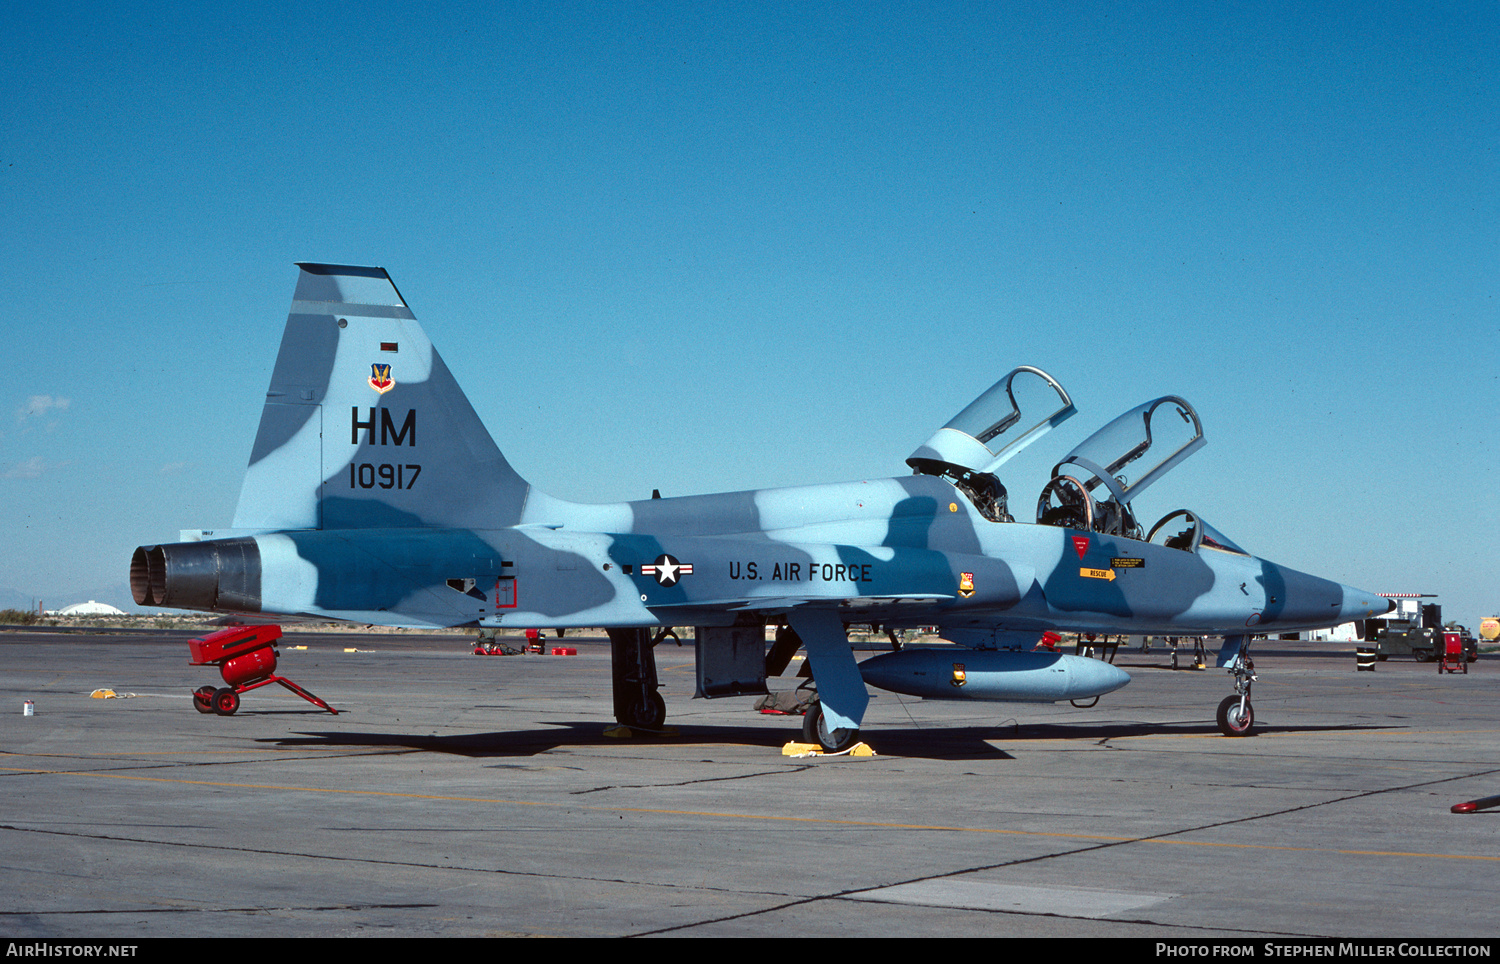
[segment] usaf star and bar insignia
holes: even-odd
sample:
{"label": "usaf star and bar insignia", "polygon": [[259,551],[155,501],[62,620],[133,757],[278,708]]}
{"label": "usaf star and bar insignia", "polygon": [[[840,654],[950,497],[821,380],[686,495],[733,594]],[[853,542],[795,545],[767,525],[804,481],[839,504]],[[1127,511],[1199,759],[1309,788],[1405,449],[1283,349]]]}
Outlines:
{"label": "usaf star and bar insignia", "polygon": [[692,564],[685,564],[668,554],[664,554],[657,557],[654,564],[643,564],[640,568],[641,574],[653,576],[660,585],[667,587],[676,585],[681,575],[692,574],[693,570]]}

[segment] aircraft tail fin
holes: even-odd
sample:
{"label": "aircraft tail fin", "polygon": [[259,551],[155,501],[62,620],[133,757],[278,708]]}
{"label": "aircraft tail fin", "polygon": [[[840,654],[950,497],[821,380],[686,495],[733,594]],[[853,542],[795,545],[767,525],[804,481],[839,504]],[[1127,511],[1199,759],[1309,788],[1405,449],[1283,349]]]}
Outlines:
{"label": "aircraft tail fin", "polygon": [[383,268],[298,263],[301,270],[233,523],[236,529],[318,529],[412,527],[499,528],[518,523],[530,488],[507,462]]}

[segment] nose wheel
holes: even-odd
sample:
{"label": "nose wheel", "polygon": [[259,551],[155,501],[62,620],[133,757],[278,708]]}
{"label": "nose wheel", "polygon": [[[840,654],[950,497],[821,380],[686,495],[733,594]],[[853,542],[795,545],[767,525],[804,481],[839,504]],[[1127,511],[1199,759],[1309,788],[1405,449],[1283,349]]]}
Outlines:
{"label": "nose wheel", "polygon": [[1219,705],[1217,715],[1217,724],[1223,735],[1233,737],[1250,735],[1254,724],[1254,710],[1248,699],[1237,694],[1226,697]]}

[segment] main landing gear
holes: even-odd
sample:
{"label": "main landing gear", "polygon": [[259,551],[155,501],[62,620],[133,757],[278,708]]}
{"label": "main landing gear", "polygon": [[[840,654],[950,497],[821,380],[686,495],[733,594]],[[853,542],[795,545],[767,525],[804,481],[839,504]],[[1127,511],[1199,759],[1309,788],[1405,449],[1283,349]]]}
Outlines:
{"label": "main landing gear", "polygon": [[860,731],[856,728],[829,728],[819,700],[814,699],[808,706],[803,722],[802,730],[804,742],[819,745],[826,753],[840,753],[849,749],[859,742]]}
{"label": "main landing gear", "polygon": [[[803,732],[805,742],[818,744],[825,752],[839,753],[852,748],[859,742],[859,725],[868,704],[868,692],[848,642],[846,628],[838,612],[831,610],[808,610],[798,607],[788,614],[789,627],[803,643],[811,673],[818,691],[818,698],[810,703],[804,717]],[[831,708],[834,719],[847,726],[830,726],[824,704]]]}
{"label": "main landing gear", "polygon": [[665,724],[666,706],[660,694],[653,647],[656,642],[646,628],[613,628],[606,630],[611,641],[614,709],[616,720],[624,726],[645,731],[660,731]]}
{"label": "main landing gear", "polygon": [[[815,694],[806,705],[802,723],[802,739],[804,743],[816,745],[826,753],[842,753],[859,742],[859,728],[831,728],[824,713],[821,701]],[[803,640],[791,625],[783,625],[777,630],[774,644],[767,656],[767,676],[780,676],[795,653],[803,647]],[[816,682],[810,659],[803,667],[801,675],[806,676],[815,686]],[[901,638],[888,629],[893,651],[900,651]],[[807,682],[797,692],[804,692]]]}
{"label": "main landing gear", "polygon": [[1250,636],[1240,636],[1238,652],[1232,663],[1231,671],[1235,679],[1235,693],[1225,698],[1219,705],[1216,717],[1217,724],[1222,734],[1231,737],[1241,737],[1250,735],[1254,725],[1254,711],[1250,699],[1251,685],[1257,678],[1254,674],[1253,660],[1249,656]]}

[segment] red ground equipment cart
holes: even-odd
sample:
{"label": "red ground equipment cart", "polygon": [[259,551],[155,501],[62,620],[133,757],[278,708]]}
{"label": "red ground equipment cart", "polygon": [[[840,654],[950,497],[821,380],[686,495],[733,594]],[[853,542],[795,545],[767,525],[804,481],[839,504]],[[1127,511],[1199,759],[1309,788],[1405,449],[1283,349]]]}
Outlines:
{"label": "red ground equipment cart", "polygon": [[215,713],[225,716],[234,714],[240,706],[240,694],[273,683],[278,683],[315,705],[335,715],[339,712],[319,698],[288,679],[275,674],[278,653],[275,642],[283,633],[278,625],[232,627],[189,641],[191,665],[217,665],[227,687],[203,686],[193,693],[194,706],[201,713]]}
{"label": "red ground equipment cart", "polygon": [[1444,630],[1439,633],[1439,639],[1435,642],[1439,657],[1438,670],[1440,674],[1444,672],[1452,673],[1460,671],[1467,675],[1467,657],[1462,636],[1460,632]]}

